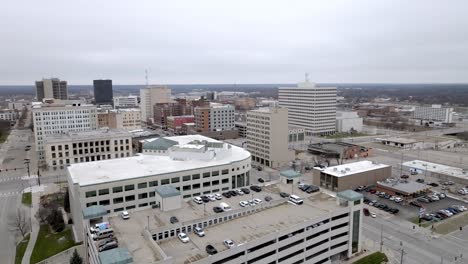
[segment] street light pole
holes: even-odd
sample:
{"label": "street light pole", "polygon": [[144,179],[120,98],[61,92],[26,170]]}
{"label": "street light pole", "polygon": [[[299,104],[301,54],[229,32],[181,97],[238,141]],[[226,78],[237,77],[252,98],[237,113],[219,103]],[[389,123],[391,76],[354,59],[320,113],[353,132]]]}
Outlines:
{"label": "street light pole", "polygon": [[381,235],[380,248],[380,252],[382,252],[383,242],[383,223],[381,226]]}

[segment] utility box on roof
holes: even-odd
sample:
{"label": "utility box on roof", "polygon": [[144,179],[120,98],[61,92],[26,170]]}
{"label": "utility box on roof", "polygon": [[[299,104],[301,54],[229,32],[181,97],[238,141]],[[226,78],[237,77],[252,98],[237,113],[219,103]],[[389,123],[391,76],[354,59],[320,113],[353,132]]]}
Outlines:
{"label": "utility box on roof", "polygon": [[169,211],[177,209],[180,209],[181,207],[182,200],[180,191],[178,190],[174,187],[169,185],[164,185],[166,186],[162,186],[156,187],[155,194],[156,201],[156,205],[159,205],[160,210],[163,211]]}

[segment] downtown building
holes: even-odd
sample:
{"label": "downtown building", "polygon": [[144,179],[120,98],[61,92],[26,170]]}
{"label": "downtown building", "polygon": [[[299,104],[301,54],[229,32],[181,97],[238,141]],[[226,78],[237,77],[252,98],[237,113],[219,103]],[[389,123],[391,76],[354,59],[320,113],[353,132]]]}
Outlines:
{"label": "downtown building", "polygon": [[82,104],[82,102],[77,100],[69,100],[65,101],[57,100],[44,100],[44,103],[35,102],[32,106],[32,116],[34,128],[34,133],[36,148],[38,159],[41,164],[45,164],[45,153],[44,142],[47,136],[58,134],[64,134],[70,132],[78,132],[98,129],[96,106],[92,105]]}
{"label": "downtown building", "polygon": [[95,103],[97,105],[112,105],[113,103],[113,91],[112,80],[106,79],[108,80],[93,80],[94,93]]}
{"label": "downtown building", "polygon": [[41,101],[40,102],[44,99],[54,99],[67,100],[68,98],[68,91],[67,82],[59,79],[57,78],[53,78],[49,79],[42,79],[42,81],[37,81],[35,82],[36,90],[36,95],[37,101]]}
{"label": "downtown building", "polygon": [[278,88],[278,98],[279,106],[288,108],[289,115],[288,120],[290,126],[303,127],[308,135],[327,135],[335,133],[336,129],[336,102],[337,92],[336,87],[321,87],[307,81],[300,83],[295,87],[282,87]]}
{"label": "downtown building", "polygon": [[141,119],[144,124],[152,124],[154,116],[154,105],[158,103],[171,103],[171,89],[166,86],[161,85],[159,86],[153,85],[155,86],[150,86],[140,89],[140,99]]}
{"label": "downtown building", "polygon": [[141,129],[141,113],[140,109],[136,108],[129,108],[127,109],[98,109],[97,117],[98,121],[98,128],[124,129],[128,131],[137,130]]}
{"label": "downtown building", "polygon": [[62,134],[53,134],[46,137],[44,143],[45,155],[45,159],[48,167],[54,170],[63,169],[71,164],[121,158],[133,156],[131,135],[128,131],[121,129],[98,129],[94,130],[77,132],[70,132]]}
{"label": "downtown building", "polygon": [[220,131],[233,130],[235,127],[235,109],[233,105],[224,104],[216,103],[210,103],[209,106],[201,107],[196,107],[194,111],[195,121],[195,127],[198,132],[205,132]]}
{"label": "downtown building", "polygon": [[431,107],[425,106],[416,106],[413,114],[413,118],[422,120],[431,121],[437,121],[445,123],[451,123],[453,119],[453,108],[447,108],[443,107],[440,105],[432,105]]}
{"label": "downtown building", "polygon": [[274,107],[272,108],[262,108],[255,110],[247,111],[246,137],[247,149],[251,154],[253,161],[265,166],[275,168],[285,165],[294,160],[294,152],[288,149],[289,137],[288,116],[288,108]]}
{"label": "downtown building", "polygon": [[117,108],[135,108],[139,107],[138,98],[138,96],[133,95],[129,95],[127,96],[122,96],[114,97],[113,99],[114,107]]}
{"label": "downtown building", "polygon": [[179,98],[174,101],[167,103],[158,103],[154,105],[153,110],[154,116],[154,120],[153,124],[158,127],[165,130],[168,129],[168,117],[187,116],[192,115],[193,111],[190,102],[185,99],[179,99]]}

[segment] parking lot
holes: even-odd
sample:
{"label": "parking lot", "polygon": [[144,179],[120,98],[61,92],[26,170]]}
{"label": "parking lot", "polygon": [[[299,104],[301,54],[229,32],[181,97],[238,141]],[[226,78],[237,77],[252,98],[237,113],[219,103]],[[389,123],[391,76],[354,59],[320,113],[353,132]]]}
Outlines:
{"label": "parking lot", "polygon": [[[398,217],[405,219],[411,222],[417,221],[418,216],[419,212],[419,208],[408,203],[407,202],[397,203],[388,199],[382,198],[376,195],[367,192],[363,192],[364,196],[371,200],[377,200],[378,203],[382,203],[387,205],[390,207],[399,209],[399,212],[397,213]],[[436,202],[426,203],[421,203],[426,210],[426,213],[430,213],[435,212],[442,209],[445,209],[454,205],[465,205],[464,203],[454,199],[447,197]],[[376,212],[381,210],[372,206],[367,205],[370,211]]]}

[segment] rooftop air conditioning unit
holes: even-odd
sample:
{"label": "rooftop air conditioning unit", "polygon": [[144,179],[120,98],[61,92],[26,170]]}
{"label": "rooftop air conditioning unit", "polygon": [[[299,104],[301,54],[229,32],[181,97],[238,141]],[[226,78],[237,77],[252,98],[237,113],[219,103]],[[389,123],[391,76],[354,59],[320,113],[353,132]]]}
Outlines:
{"label": "rooftop air conditioning unit", "polygon": [[337,171],[338,170],[335,166],[335,168],[333,168],[333,171]]}
{"label": "rooftop air conditioning unit", "polygon": [[346,171],[350,171],[352,169],[348,168],[345,168]]}

